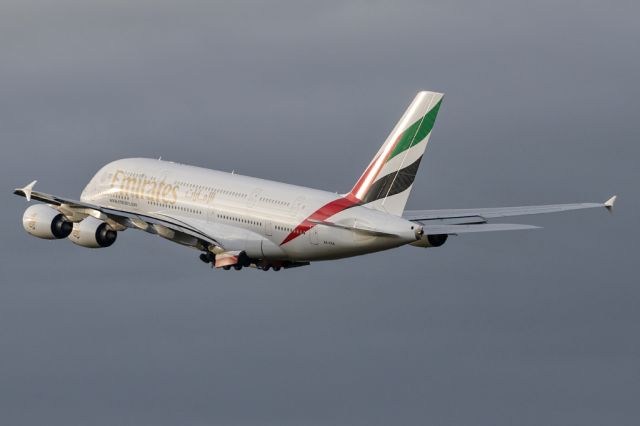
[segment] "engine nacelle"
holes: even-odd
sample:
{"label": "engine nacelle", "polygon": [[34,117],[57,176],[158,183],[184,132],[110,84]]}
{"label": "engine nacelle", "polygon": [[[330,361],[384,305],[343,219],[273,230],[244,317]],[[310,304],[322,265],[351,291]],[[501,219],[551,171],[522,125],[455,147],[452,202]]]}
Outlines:
{"label": "engine nacelle", "polygon": [[432,235],[424,235],[418,240],[414,242],[410,243],[410,245],[420,247],[426,247],[424,248],[432,247],[440,247],[445,243],[448,238],[448,234],[436,234]]}
{"label": "engine nacelle", "polygon": [[31,235],[44,239],[57,239],[66,238],[72,232],[73,224],[69,221],[57,210],[45,204],[34,204],[27,208],[24,213],[22,221],[24,229]]}
{"label": "engine nacelle", "polygon": [[91,216],[87,216],[86,218],[79,222],[73,224],[73,228],[68,238],[75,244],[89,248],[102,248],[111,246],[115,241],[117,237],[117,232],[111,229],[108,224]]}

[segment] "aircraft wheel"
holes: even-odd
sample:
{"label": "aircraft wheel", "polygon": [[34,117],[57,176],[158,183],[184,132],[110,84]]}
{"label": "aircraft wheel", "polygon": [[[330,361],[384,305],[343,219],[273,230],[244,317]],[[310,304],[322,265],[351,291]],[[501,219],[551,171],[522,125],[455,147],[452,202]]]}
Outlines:
{"label": "aircraft wheel", "polygon": [[278,271],[282,268],[279,266],[273,266],[273,270],[276,271]]}
{"label": "aircraft wheel", "polygon": [[206,263],[210,263],[211,261],[210,256],[208,254],[204,253],[201,253],[199,257],[202,262]]}
{"label": "aircraft wheel", "polygon": [[268,271],[270,269],[271,265],[267,264],[263,266],[260,268],[264,271]]}
{"label": "aircraft wheel", "polygon": [[240,270],[242,269],[242,265],[238,264],[236,264],[234,265],[233,266],[235,270]]}
{"label": "aircraft wheel", "polygon": [[231,266],[230,268],[230,265],[226,265],[222,267],[224,270],[230,270]]}

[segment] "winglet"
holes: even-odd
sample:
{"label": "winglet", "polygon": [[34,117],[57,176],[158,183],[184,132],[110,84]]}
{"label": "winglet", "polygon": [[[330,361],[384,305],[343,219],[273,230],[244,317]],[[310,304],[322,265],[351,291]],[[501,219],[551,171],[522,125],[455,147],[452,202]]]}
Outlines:
{"label": "winglet", "polygon": [[610,212],[614,211],[613,210],[614,205],[617,198],[617,195],[615,195],[610,198],[604,203],[604,207]]}
{"label": "winglet", "polygon": [[18,193],[16,194],[22,193],[28,202],[29,201],[31,200],[31,196],[32,190],[36,183],[38,183],[36,179],[29,184],[22,188],[19,188],[14,191],[14,193]]}

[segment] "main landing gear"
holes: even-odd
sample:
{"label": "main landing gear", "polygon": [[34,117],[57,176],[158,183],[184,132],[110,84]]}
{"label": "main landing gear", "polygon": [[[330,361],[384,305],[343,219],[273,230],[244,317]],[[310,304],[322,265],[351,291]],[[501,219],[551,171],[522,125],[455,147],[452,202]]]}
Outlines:
{"label": "main landing gear", "polygon": [[266,264],[258,267],[262,270],[264,271],[268,271],[270,269],[274,269],[272,270],[278,272],[281,268],[281,266],[280,265],[276,265]]}
{"label": "main landing gear", "polygon": [[[272,263],[268,263],[263,260],[250,259],[245,255],[238,258],[238,263],[231,265],[226,265],[222,266],[222,269],[227,270],[240,270],[244,267],[254,267],[259,270],[266,271],[272,270],[277,272],[284,268],[289,268],[291,267],[308,265],[308,262],[293,263],[285,261],[272,261]],[[214,267],[216,256],[210,252],[204,252],[199,255],[200,260],[205,263],[210,264]]]}

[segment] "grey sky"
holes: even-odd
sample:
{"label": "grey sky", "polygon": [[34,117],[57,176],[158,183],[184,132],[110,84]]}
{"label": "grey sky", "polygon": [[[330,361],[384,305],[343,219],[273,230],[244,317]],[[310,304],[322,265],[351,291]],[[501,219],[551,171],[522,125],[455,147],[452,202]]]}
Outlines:
{"label": "grey sky", "polygon": [[[377,425],[400,424],[485,425],[636,425],[640,417],[640,322],[638,276],[638,201],[640,35],[638,2],[549,1],[349,2],[227,2],[226,6],[204,1],[10,1],[0,3],[0,120],[3,154],[0,158],[0,179],[3,184],[0,303],[0,423],[15,425],[210,425],[306,424]],[[615,192],[621,196],[614,216],[592,211],[512,221],[545,226],[545,230],[452,238],[440,249],[409,248],[277,273],[211,271],[197,259],[197,253],[141,233],[125,232],[110,249],[88,251],[66,241],[46,242],[27,236],[19,223],[26,203],[9,190],[37,178],[42,191],[77,197],[93,173],[106,162],[131,155],[155,157],[337,191],[348,191],[417,90],[445,91],[445,99],[409,203],[409,208],[470,207],[604,200]]]}

